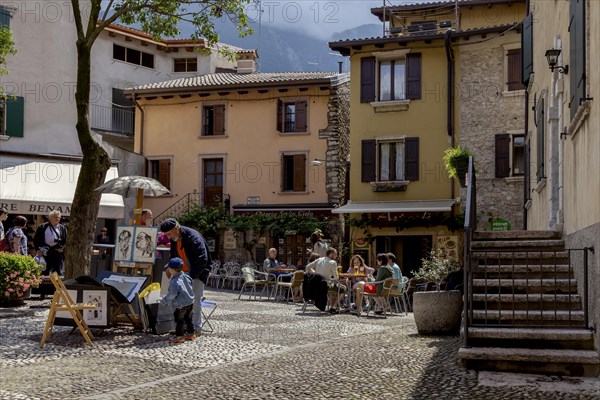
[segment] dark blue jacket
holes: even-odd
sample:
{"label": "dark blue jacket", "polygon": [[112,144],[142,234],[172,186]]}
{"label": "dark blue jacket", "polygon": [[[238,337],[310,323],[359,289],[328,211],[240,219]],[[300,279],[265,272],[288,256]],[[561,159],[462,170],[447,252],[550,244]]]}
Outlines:
{"label": "dark blue jacket", "polygon": [[[184,226],[180,227],[181,234],[180,239],[187,259],[187,263],[190,269],[189,274],[193,279],[199,279],[206,284],[208,276],[210,272],[212,262],[207,243],[203,236],[195,230]],[[171,258],[176,257],[180,257],[177,250],[177,242],[171,240],[171,250],[170,252]]]}

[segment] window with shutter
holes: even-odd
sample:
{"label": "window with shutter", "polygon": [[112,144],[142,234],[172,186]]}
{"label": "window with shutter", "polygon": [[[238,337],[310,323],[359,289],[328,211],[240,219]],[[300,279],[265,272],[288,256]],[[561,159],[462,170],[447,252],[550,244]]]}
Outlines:
{"label": "window with shutter", "polygon": [[24,97],[17,96],[15,97],[9,97],[2,103],[0,112],[1,114],[0,128],[1,134],[11,137],[24,137]]}
{"label": "window with shutter", "polygon": [[530,76],[533,72],[533,14],[530,13],[523,21],[523,31],[521,37],[521,81],[525,84],[529,83]]}
{"label": "window with shutter", "polygon": [[363,140],[361,146],[361,182],[372,182],[376,180],[376,140]]}
{"label": "window with shutter", "polygon": [[294,101],[286,101],[278,100],[277,121],[278,131],[284,133],[291,133],[308,132],[308,103],[306,100]]}
{"label": "window with shutter", "polygon": [[171,189],[170,181],[171,169],[171,159],[156,159],[154,160],[148,160],[148,176],[159,181],[162,184],[169,189]]}
{"label": "window with shutter", "polygon": [[298,101],[295,103],[296,115],[296,119],[295,132],[307,132],[307,101]]}
{"label": "window with shutter", "polygon": [[2,6],[0,6],[0,28],[6,27],[10,27],[10,23],[11,15],[9,11],[9,10]]}
{"label": "window with shutter", "polygon": [[537,174],[537,182],[540,182],[545,177],[545,121],[544,102],[544,98],[541,98],[538,103],[536,107],[537,119],[538,123],[537,128]]}
{"label": "window with shutter", "polygon": [[284,154],[282,157],[282,192],[306,192],[306,154]]}
{"label": "window with shutter", "polygon": [[405,169],[405,175],[404,180],[415,181],[419,180],[419,138],[405,138],[405,158],[406,162]]}
{"label": "window with shutter", "polygon": [[406,57],[406,98],[412,100],[421,98],[421,53],[409,53]]}
{"label": "window with shutter", "polygon": [[510,176],[510,167],[509,163],[510,153],[510,135],[506,134],[496,134],[495,137],[495,178],[502,178]]}
{"label": "window with shutter", "polygon": [[521,81],[521,49],[512,49],[507,51],[507,69],[506,73],[507,83],[507,91],[523,90],[525,88]]}
{"label": "window with shutter", "polygon": [[525,135],[512,135],[512,176],[519,176],[524,175],[525,169]]}
{"label": "window with shutter", "polygon": [[586,66],[586,30],[585,23],[586,19],[585,0],[570,0],[570,23],[569,27],[570,37],[570,60],[569,64],[570,86],[570,96],[569,103],[571,120],[575,117],[582,100],[586,98],[585,88],[586,84],[586,78],[585,74]]}
{"label": "window with shutter", "polygon": [[376,61],[375,57],[365,57],[361,59],[360,86],[360,103],[369,103],[375,101],[375,83]]}
{"label": "window with shutter", "polygon": [[218,105],[203,106],[203,117],[202,136],[210,136],[225,135],[225,105],[220,104]]}

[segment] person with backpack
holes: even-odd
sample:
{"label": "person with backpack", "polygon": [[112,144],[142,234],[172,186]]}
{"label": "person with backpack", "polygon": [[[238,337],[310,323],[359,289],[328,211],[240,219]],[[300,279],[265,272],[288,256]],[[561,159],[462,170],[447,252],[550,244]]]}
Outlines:
{"label": "person with backpack", "polygon": [[48,217],[49,221],[40,225],[37,229],[34,236],[34,246],[37,251],[42,247],[48,247],[46,258],[47,267],[43,274],[48,276],[55,270],[61,277],[63,273],[64,250],[67,238],[67,228],[60,223],[61,219],[61,212],[54,210],[50,212]]}

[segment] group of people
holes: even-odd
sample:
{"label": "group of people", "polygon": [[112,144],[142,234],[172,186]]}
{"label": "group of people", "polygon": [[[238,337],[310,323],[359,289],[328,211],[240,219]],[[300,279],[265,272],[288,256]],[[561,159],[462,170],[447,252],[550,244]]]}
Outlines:
{"label": "group of people", "polygon": [[[54,210],[48,214],[48,222],[43,223],[37,227],[33,239],[34,247],[36,251],[35,260],[44,267],[43,274],[47,275],[53,272],[63,275],[63,269],[64,251],[67,239],[67,229],[64,225],[60,223],[62,216],[60,211]],[[5,246],[5,251],[16,254],[28,255],[28,238],[26,231],[28,222],[27,218],[21,215],[15,217],[13,221],[13,226],[5,231],[3,223],[8,217],[8,211],[4,208],[0,210],[0,238]]]}

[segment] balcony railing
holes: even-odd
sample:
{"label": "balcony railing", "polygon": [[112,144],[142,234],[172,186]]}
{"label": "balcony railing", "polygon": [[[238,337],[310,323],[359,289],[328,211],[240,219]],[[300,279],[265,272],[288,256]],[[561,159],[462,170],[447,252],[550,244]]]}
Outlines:
{"label": "balcony railing", "polygon": [[94,104],[90,104],[90,124],[92,129],[121,134],[128,136],[133,136],[134,130],[135,113],[133,108],[111,107]]}

